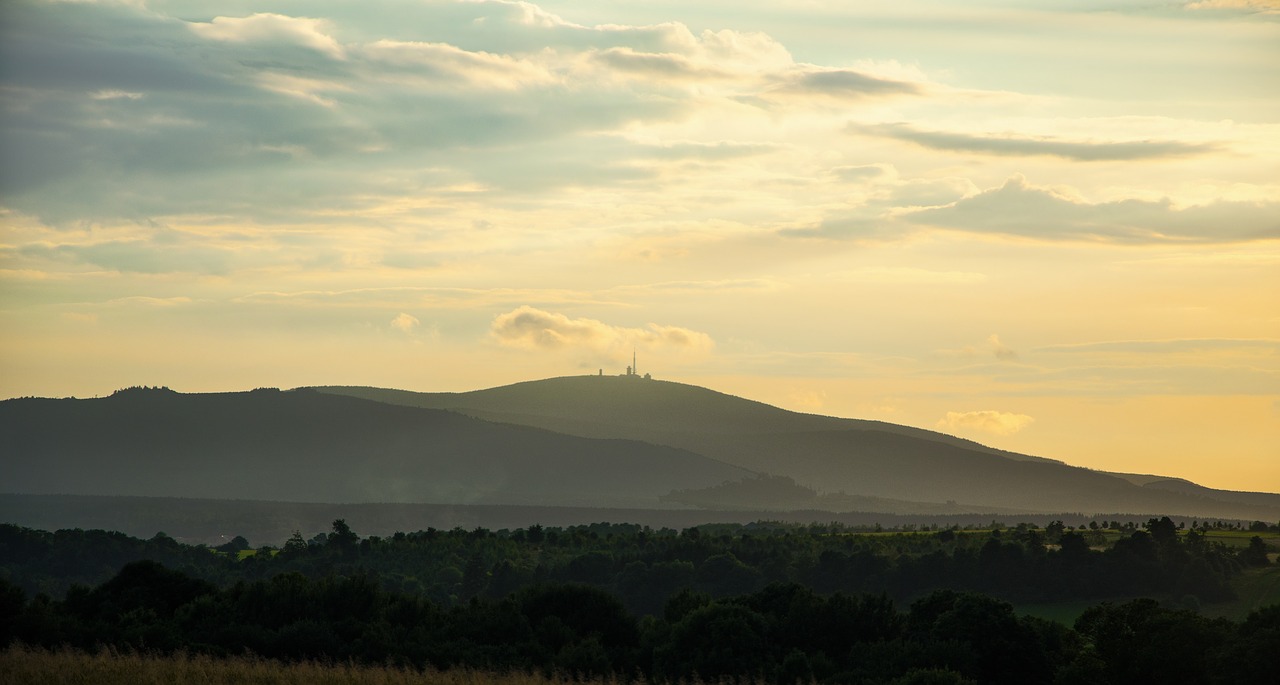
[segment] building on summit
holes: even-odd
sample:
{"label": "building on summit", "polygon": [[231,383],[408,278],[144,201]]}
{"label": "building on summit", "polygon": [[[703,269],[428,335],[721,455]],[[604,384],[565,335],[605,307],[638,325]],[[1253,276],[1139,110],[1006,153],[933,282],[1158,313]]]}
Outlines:
{"label": "building on summit", "polygon": [[[639,377],[635,351],[633,348],[633,361],[632,365],[626,367],[625,377]],[[650,374],[647,373],[642,377],[647,380],[652,378]]]}

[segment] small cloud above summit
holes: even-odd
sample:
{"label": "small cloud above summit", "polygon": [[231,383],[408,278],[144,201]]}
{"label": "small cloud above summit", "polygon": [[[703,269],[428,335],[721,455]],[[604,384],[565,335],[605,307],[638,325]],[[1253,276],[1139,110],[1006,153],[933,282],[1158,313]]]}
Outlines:
{"label": "small cloud above summit", "polygon": [[1034,421],[1033,417],[1027,415],[993,410],[983,410],[966,412],[947,412],[945,416],[937,422],[936,426],[941,429],[968,432],[978,432],[999,435],[1011,435],[1017,433]]}
{"label": "small cloud above summit", "polygon": [[420,320],[409,314],[401,312],[394,318],[390,322],[393,327],[403,332],[408,333],[420,325]]}
{"label": "small cloud above summit", "polygon": [[988,337],[987,341],[990,346],[995,357],[1002,361],[1011,361],[1019,359],[1016,351],[1001,342],[998,335],[994,333]]}
{"label": "small cloud above summit", "polygon": [[590,318],[571,318],[562,314],[549,312],[525,305],[494,318],[490,328],[491,335],[503,345],[538,350],[573,350],[590,352],[609,358],[625,356],[636,346],[686,353],[707,353],[715,346],[709,335],[686,328],[649,323],[646,328],[631,328],[615,326]]}

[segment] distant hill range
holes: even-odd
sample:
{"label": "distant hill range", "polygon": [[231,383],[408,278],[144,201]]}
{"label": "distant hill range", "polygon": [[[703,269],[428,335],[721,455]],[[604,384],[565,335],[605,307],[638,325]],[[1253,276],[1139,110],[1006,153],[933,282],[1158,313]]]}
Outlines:
{"label": "distant hill range", "polygon": [[588,376],[548,379],[465,393],[421,393],[360,387],[329,387],[187,395],[164,389],[134,388],[100,399],[16,399],[0,402],[0,493],[166,497],[297,502],[553,506],[668,510],[881,512],[901,515],[1093,513],[1159,514],[1272,521],[1280,520],[1280,494],[1217,491],[1175,478],[1097,472],[1046,459],[1001,451],[945,434],[886,423],[797,413],[693,386],[636,377]]}

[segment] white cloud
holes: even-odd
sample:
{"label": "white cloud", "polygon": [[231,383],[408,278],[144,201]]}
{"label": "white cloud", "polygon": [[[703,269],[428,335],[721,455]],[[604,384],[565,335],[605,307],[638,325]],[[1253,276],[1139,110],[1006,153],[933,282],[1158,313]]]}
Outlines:
{"label": "white cloud", "polygon": [[1076,240],[1126,243],[1231,242],[1280,238],[1280,203],[1223,202],[1178,208],[1169,200],[1153,201],[1133,199],[1094,203],[1066,195],[1056,190],[1032,185],[1022,175],[1014,175],[1002,185],[944,206],[921,210],[905,215],[906,221],[982,233],[998,233],[1050,240]]}
{"label": "white cloud", "polygon": [[1103,161],[1161,159],[1202,155],[1218,151],[1220,146],[1209,143],[1192,143],[1173,140],[1138,140],[1114,141],[1073,140],[1042,136],[1038,137],[1001,134],[977,134],[924,130],[905,123],[886,123],[866,126],[851,125],[849,131],[906,141],[934,150],[1013,156],[1044,155],[1091,162]]}
{"label": "white cloud", "polygon": [[138,92],[132,92],[116,89],[101,89],[90,94],[91,99],[96,100],[113,100],[117,99],[138,100],[143,98],[146,94]]}
{"label": "white cloud", "polygon": [[502,344],[526,349],[588,352],[602,357],[620,359],[629,355],[634,346],[653,351],[660,350],[681,353],[705,354],[715,346],[708,334],[681,327],[650,323],[644,328],[631,328],[615,326],[593,319],[575,318],[534,308],[526,305],[494,318],[490,328],[491,335]]}
{"label": "white cloud", "polygon": [[546,66],[526,59],[480,51],[469,51],[444,43],[404,41],[382,39],[360,48],[360,55],[371,63],[365,77],[373,79],[398,79],[409,84],[431,82],[483,89],[511,90],[527,86],[555,83],[557,79]]}
{"label": "white cloud", "polygon": [[1185,7],[1194,10],[1217,9],[1232,9],[1249,10],[1270,13],[1280,12],[1280,0],[1203,0],[1189,3]]}
{"label": "white cloud", "polygon": [[329,23],[322,19],[293,17],[272,13],[259,13],[244,17],[215,17],[208,23],[194,22],[188,25],[192,31],[206,39],[242,43],[258,42],[269,43],[289,43],[306,47],[339,60],[345,59],[345,49],[328,33]]}
{"label": "white cloud", "polygon": [[947,412],[945,416],[937,422],[936,426],[942,430],[970,431],[1000,435],[1011,435],[1020,431],[1034,421],[1033,417],[1024,414],[1020,414],[990,410],[957,412]]}
{"label": "white cloud", "polygon": [[391,320],[390,324],[395,328],[403,332],[407,333],[411,332],[420,325],[419,319],[407,313],[401,312]]}

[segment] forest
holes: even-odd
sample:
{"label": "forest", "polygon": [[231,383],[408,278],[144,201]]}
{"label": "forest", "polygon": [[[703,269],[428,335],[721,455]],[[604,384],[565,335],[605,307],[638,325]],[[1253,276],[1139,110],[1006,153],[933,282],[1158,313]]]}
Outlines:
{"label": "forest", "polygon": [[[1074,530],[1060,524],[980,530],[850,531],[839,525],[770,524],[707,526],[678,531],[617,524],[508,530],[429,530],[363,539],[342,520],[309,541],[298,533],[281,548],[251,549],[242,537],[216,548],[181,544],[162,534],[145,540],[105,531],[62,530],[54,533],[0,525],[0,644],[237,656],[442,669],[470,669],[673,682],[680,680],[798,682],[1164,683],[1273,682],[1278,669],[1257,655],[1280,653],[1280,604],[1264,608],[1240,622],[1205,617],[1192,609],[1231,596],[1230,580],[1248,567],[1272,565],[1263,538],[1280,528],[1255,522],[1247,546],[1210,541],[1205,527],[1181,531],[1169,518],[1152,519],[1142,527],[1112,523]],[[1095,602],[1071,626],[1018,614],[1010,602],[1068,599]]]}

